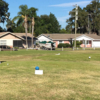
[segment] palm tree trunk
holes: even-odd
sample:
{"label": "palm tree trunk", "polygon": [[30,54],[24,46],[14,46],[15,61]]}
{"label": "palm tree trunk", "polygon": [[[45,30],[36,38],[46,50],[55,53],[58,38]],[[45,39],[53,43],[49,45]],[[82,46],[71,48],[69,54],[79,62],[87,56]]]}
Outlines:
{"label": "palm tree trunk", "polygon": [[32,49],[34,45],[33,44],[33,37],[34,29],[34,25],[32,25]]}
{"label": "palm tree trunk", "polygon": [[26,37],[26,50],[28,48],[27,41],[27,23],[25,23],[25,27]]}

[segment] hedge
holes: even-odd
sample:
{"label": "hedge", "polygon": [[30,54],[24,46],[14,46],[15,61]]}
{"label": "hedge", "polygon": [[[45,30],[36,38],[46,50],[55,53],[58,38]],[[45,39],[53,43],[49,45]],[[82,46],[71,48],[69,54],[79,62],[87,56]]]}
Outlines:
{"label": "hedge", "polygon": [[60,43],[58,46],[58,48],[62,48],[63,47],[64,48],[71,47],[71,45],[67,43]]}

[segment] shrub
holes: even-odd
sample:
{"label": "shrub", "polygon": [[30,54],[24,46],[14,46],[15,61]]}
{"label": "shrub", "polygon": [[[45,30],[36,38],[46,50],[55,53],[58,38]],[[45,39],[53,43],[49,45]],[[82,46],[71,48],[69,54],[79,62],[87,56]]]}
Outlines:
{"label": "shrub", "polygon": [[[76,47],[81,47],[79,46],[83,43],[80,41],[81,42],[77,41],[76,41]],[[73,48],[74,46],[74,40],[73,42]]]}
{"label": "shrub", "polygon": [[71,45],[67,43],[60,43],[58,46],[58,48],[62,48],[63,47],[64,48],[71,47]]}
{"label": "shrub", "polygon": [[14,49],[16,52],[19,48],[20,47],[14,47]]}
{"label": "shrub", "polygon": [[71,45],[67,43],[65,43],[66,47],[71,47]]}
{"label": "shrub", "polygon": [[7,49],[11,49],[11,47],[7,46]]}

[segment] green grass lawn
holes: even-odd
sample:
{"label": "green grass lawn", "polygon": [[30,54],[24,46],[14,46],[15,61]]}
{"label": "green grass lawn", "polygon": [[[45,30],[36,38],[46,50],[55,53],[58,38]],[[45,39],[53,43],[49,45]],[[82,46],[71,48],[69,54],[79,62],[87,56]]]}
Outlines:
{"label": "green grass lawn", "polygon": [[[4,51],[0,52],[0,61],[6,61],[1,64],[0,65],[0,100],[100,100],[100,50],[80,50],[72,51],[48,51],[28,50],[21,50],[17,51]],[[39,68],[45,72],[42,76],[34,74],[36,65],[37,66],[41,67]],[[58,53],[62,54],[60,55],[54,55]],[[91,56],[91,59],[88,59],[89,56]]]}

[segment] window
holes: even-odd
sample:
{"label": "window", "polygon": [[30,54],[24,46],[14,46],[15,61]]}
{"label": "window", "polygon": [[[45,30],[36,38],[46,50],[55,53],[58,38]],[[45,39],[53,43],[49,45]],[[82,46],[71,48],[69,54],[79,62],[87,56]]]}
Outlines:
{"label": "window", "polygon": [[86,44],[89,44],[89,41],[87,41]]}
{"label": "window", "polygon": [[63,43],[63,41],[59,41],[59,45],[61,43]]}
{"label": "window", "polygon": [[6,45],[6,40],[0,40],[0,45]]}
{"label": "window", "polygon": [[14,41],[13,42],[13,46],[16,47],[22,47],[22,41],[18,41],[16,40]]}
{"label": "window", "polygon": [[85,40],[83,40],[82,43],[85,44]]}

